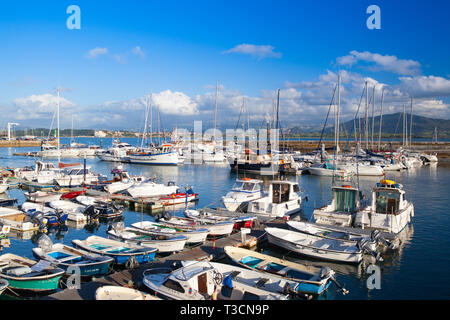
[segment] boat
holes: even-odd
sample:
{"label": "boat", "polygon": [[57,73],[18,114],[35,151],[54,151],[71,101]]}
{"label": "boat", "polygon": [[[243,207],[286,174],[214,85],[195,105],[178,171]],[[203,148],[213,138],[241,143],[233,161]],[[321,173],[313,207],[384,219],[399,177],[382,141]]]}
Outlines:
{"label": "boat", "polygon": [[352,243],[323,238],[318,236],[296,232],[291,230],[276,228],[265,228],[269,243],[306,256],[318,259],[332,261],[359,264],[363,258],[363,252],[359,245]]}
{"label": "boat", "polygon": [[304,169],[310,173],[310,174],[320,176],[342,177],[343,178],[350,176],[350,172],[343,168],[338,168],[330,163],[328,162],[323,162],[325,163],[314,164],[310,165],[307,169]]}
{"label": "boat", "polygon": [[[336,281],[334,276],[335,272],[328,268],[319,268],[293,262],[242,248],[230,246],[226,246],[224,249],[225,254],[238,266],[271,274],[275,274],[287,279],[298,282],[297,292],[314,295],[322,295],[329,287],[332,281]],[[349,292],[342,288],[344,294]]]}
{"label": "boat", "polygon": [[131,228],[132,227],[143,233],[155,235],[182,235],[187,237],[186,243],[205,243],[209,230],[205,228],[201,228],[190,230],[186,228],[170,227],[162,223],[147,221],[142,221],[135,223],[131,224]]}
{"label": "boat", "polygon": [[336,240],[356,244],[364,239],[368,241],[369,248],[373,251],[376,251],[378,244],[378,239],[381,235],[379,231],[377,232],[373,231],[370,235],[359,233],[357,233],[357,229],[350,231],[343,230],[336,228],[320,225],[313,223],[298,221],[288,221],[287,224],[288,228],[295,231],[320,237],[327,239]]}
{"label": "boat", "polygon": [[4,179],[0,179],[0,194],[5,193],[9,187],[9,186],[6,180]]}
{"label": "boat", "polygon": [[47,207],[42,203],[24,202],[20,207],[23,212],[32,218],[37,216],[35,215],[41,215],[42,219],[46,219],[45,223],[49,226],[53,226],[64,225],[68,217],[68,214],[58,210],[52,209],[54,208]]}
{"label": "boat", "polygon": [[0,279],[0,295],[8,288],[9,284],[9,282],[8,281],[1,278]]}
{"label": "boat", "polygon": [[91,197],[87,196],[77,196],[76,199],[79,203],[87,207],[85,213],[92,211],[92,214],[101,218],[115,218],[121,216],[123,212],[122,208],[119,207],[114,204]]}
{"label": "boat", "polygon": [[332,186],[332,203],[319,208],[314,208],[313,215],[316,223],[321,224],[328,225],[351,226],[357,211],[362,209],[361,206],[362,195],[359,190],[359,189],[349,184],[343,183],[345,184]]}
{"label": "boat", "polygon": [[136,229],[128,227],[124,228],[123,222],[119,222],[114,224],[109,227],[107,233],[110,238],[128,243],[130,243],[145,247],[149,247],[157,249],[159,253],[171,253],[181,251],[183,250],[187,239],[187,237],[180,235],[175,235],[153,234],[143,233]]}
{"label": "boat", "polygon": [[271,217],[279,217],[290,216],[300,211],[301,209],[302,197],[297,193],[300,192],[298,183],[289,181],[271,181],[267,196],[249,202],[248,209],[248,213],[263,215]]}
{"label": "boat", "polygon": [[40,203],[46,203],[48,202],[60,200],[60,199],[62,195],[61,193],[48,192],[44,191],[37,191],[32,193],[26,192],[24,194],[25,198],[29,201]]}
{"label": "boat", "polygon": [[172,144],[163,144],[160,146],[155,147],[148,150],[143,149],[142,151],[129,154],[127,158],[129,162],[135,164],[158,165],[171,165],[175,166],[178,165],[178,152],[174,150]]}
{"label": "boat", "polygon": [[182,229],[193,230],[198,230],[198,228],[204,228],[208,230],[208,236],[212,237],[229,235],[232,233],[234,226],[234,222],[230,220],[212,222],[207,220],[186,218],[182,217],[172,216],[166,212],[161,216],[157,216],[155,219],[157,222],[162,223],[168,226]]}
{"label": "boat", "polygon": [[143,284],[150,290],[167,299],[178,300],[210,300],[216,298],[219,300],[287,300],[290,296],[291,288],[295,288],[299,285],[294,281],[287,280],[280,277],[221,263],[216,263],[204,261],[183,261],[182,266],[174,270],[163,268],[148,269],[143,274]]}
{"label": "boat", "polygon": [[86,206],[69,201],[63,200],[59,200],[57,201],[53,201],[49,202],[49,206],[57,210],[60,210],[68,214],[68,220],[79,222],[83,222],[88,220],[88,216],[84,214],[86,210]]}
{"label": "boat", "polygon": [[357,212],[355,217],[354,226],[359,228],[370,229],[375,229],[384,232],[396,234],[400,233],[410,222],[412,217],[414,216],[414,205],[405,199],[405,192],[402,185],[392,180],[384,179],[375,185],[377,186],[372,191],[372,204],[363,210]]}
{"label": "boat", "polygon": [[53,266],[48,261],[40,260],[39,262],[9,253],[0,256],[0,277],[9,282],[9,288],[16,290],[24,290],[38,292],[52,291],[57,289],[61,278],[64,274],[64,270]]}
{"label": "boat", "polygon": [[131,187],[126,190],[133,198],[156,197],[161,196],[165,196],[179,193],[179,188],[174,182],[170,182],[166,185],[156,183],[152,181],[145,181]]}
{"label": "boat", "polygon": [[189,209],[185,210],[184,215],[191,219],[202,221],[210,222],[214,223],[226,221],[233,221],[234,223],[233,230],[238,230],[242,228],[251,228],[254,224],[257,219],[257,217],[253,215],[241,215],[234,212],[230,212],[226,215],[218,212],[214,212],[210,211],[206,208],[197,210],[195,209]]}
{"label": "boat", "polygon": [[126,243],[122,242],[97,236],[91,236],[84,240],[80,240],[76,239],[71,242],[76,246],[87,251],[101,255],[106,255],[114,258],[115,264],[128,265],[135,263],[146,263],[152,261],[156,253],[157,249],[135,245],[136,244]]}
{"label": "boat", "polygon": [[189,189],[187,193],[176,193],[169,195],[156,198],[163,205],[168,206],[180,204],[185,204],[183,203],[197,201],[198,199],[198,195],[197,193],[193,193],[191,189]]}
{"label": "boat", "polygon": [[9,226],[11,230],[16,231],[23,232],[39,230],[40,228],[40,223],[37,221],[35,221],[30,217],[19,210],[14,208],[0,207],[0,224]]}
{"label": "boat", "polygon": [[242,179],[237,179],[235,184],[232,189],[232,190],[222,197],[222,202],[227,210],[231,211],[235,211],[246,212],[247,210],[248,204],[250,201],[259,199],[264,196],[263,189],[263,181],[256,179],[244,178]]}
{"label": "boat", "polygon": [[76,249],[67,245],[60,243],[52,244],[51,239],[44,235],[38,240],[38,247],[31,249],[36,258],[49,261],[54,265],[66,271],[67,274],[73,274],[73,272],[68,272],[68,270],[75,268],[79,268],[79,275],[85,277],[92,277],[90,276],[100,277],[105,275],[110,271],[110,267],[114,261],[114,259],[109,257],[85,251],[80,249]]}
{"label": "boat", "polygon": [[95,300],[162,300],[157,297],[143,292],[135,289],[125,287],[117,286],[102,286],[97,289],[95,295]]}
{"label": "boat", "polygon": [[74,168],[66,168],[60,172],[60,176],[54,178],[54,179],[58,186],[63,187],[72,187],[79,186],[83,184],[91,184],[99,181],[99,175],[91,172],[89,167],[78,166]]}

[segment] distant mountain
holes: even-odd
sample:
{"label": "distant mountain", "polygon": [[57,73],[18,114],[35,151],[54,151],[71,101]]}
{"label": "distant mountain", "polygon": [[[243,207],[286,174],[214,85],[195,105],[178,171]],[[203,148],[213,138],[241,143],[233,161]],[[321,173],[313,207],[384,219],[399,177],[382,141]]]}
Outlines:
{"label": "distant mountain", "polygon": [[[428,138],[432,138],[436,127],[438,135],[438,138],[450,138],[450,120],[436,119],[415,115],[413,115],[413,124],[412,129],[413,137]],[[403,130],[403,113],[396,113],[392,114],[387,114],[382,116],[382,136],[396,136],[401,137]],[[288,129],[288,134],[293,134],[320,135],[322,128],[310,128],[295,127]],[[354,119],[341,124],[341,135],[347,135],[354,130]],[[325,135],[329,136],[334,134],[334,120],[332,117],[329,121],[325,130]],[[380,120],[380,116],[376,116],[374,119],[374,133],[378,138]],[[406,114],[407,122],[408,135],[409,137],[411,114]],[[371,134],[372,118],[368,117],[369,135]],[[363,137],[365,131],[364,120],[361,119],[362,133]],[[356,126],[358,129],[359,123],[359,119],[356,119]]]}

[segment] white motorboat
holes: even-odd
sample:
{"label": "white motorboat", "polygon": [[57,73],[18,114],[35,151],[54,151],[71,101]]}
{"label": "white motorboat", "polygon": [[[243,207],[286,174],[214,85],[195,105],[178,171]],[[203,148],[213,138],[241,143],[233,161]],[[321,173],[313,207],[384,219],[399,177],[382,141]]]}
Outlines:
{"label": "white motorboat", "polygon": [[9,187],[9,186],[6,180],[5,179],[1,179],[0,182],[0,194],[3,193],[7,192],[6,191]]}
{"label": "white motorboat", "polygon": [[269,243],[300,254],[314,258],[332,261],[351,263],[358,263],[362,261],[363,255],[363,251],[355,244],[336,240],[328,239],[312,235],[279,228],[265,228],[268,238]]}
{"label": "white motorboat", "polygon": [[295,288],[298,283],[272,275],[263,274],[259,272],[225,264],[201,261],[184,261],[182,267],[173,271],[169,269],[149,269],[144,272],[143,277],[143,282],[146,287],[164,297],[168,299],[179,300],[208,300],[217,298],[219,300],[287,300],[289,296],[287,288]]}
{"label": "white motorboat", "polygon": [[350,174],[362,176],[382,176],[384,175],[384,171],[382,167],[377,165],[373,165],[361,164],[351,163],[353,164],[347,164],[343,166],[348,173]]}
{"label": "white motorboat", "polygon": [[61,193],[48,192],[42,191],[37,191],[32,193],[26,192],[24,194],[25,198],[29,201],[35,202],[38,203],[46,203],[48,202],[60,200],[60,199],[62,195]]}
{"label": "white motorboat", "polygon": [[307,170],[310,174],[320,176],[342,177],[344,178],[349,176],[351,174],[344,168],[339,168],[330,164],[329,162],[324,162],[326,163],[313,164],[309,166]]}
{"label": "white motorboat", "polygon": [[39,229],[39,225],[32,220],[29,216],[25,214],[21,211],[13,208],[0,207],[0,223],[5,226],[9,226],[11,230],[21,232],[34,231]]}
{"label": "white motorboat", "polygon": [[68,218],[67,219],[72,221],[79,222],[83,222],[87,221],[87,217],[84,213],[86,209],[86,206],[84,205],[74,203],[74,202],[62,200],[56,200],[58,201],[53,201],[49,202],[49,206],[55,209],[63,211],[63,212],[68,214]]}
{"label": "white motorboat", "polygon": [[182,229],[191,230],[196,230],[204,228],[208,230],[208,236],[212,237],[229,235],[233,232],[234,222],[230,220],[226,221],[217,222],[213,222],[205,220],[203,221],[200,219],[194,219],[172,216],[168,216],[166,212],[161,218],[157,217],[158,222],[168,226]]}
{"label": "white motorboat", "polygon": [[403,186],[391,180],[384,179],[380,181],[372,191],[372,201],[371,205],[361,211],[357,212],[354,223],[355,227],[375,229],[386,232],[397,234],[407,226],[414,214],[414,208],[413,204],[405,199],[405,191],[403,190]]}
{"label": "white motorboat", "polygon": [[234,221],[234,230],[238,230],[241,228],[251,228],[257,219],[257,217],[253,215],[249,215],[235,214],[235,212],[228,212],[228,214],[223,214],[223,211],[214,213],[206,211],[207,209],[196,210],[194,209],[189,209],[184,212],[185,216],[189,218],[194,220],[214,223],[226,221]]}
{"label": "white motorboat", "polygon": [[226,208],[230,211],[237,211],[246,212],[248,204],[250,201],[259,199],[264,196],[263,189],[263,181],[256,179],[245,178],[243,179],[238,179],[232,189],[232,190],[222,197],[222,202]]}
{"label": "white motorboat", "polygon": [[280,217],[289,216],[300,211],[302,200],[301,196],[298,194],[300,191],[298,183],[289,181],[271,181],[269,188],[268,195],[259,199],[251,201],[249,203],[247,212],[250,213],[272,217]]}
{"label": "white motorboat", "polygon": [[68,187],[79,186],[83,184],[89,184],[98,182],[99,178],[99,174],[94,174],[90,171],[90,167],[83,168],[83,166],[72,168],[67,168],[61,171],[60,177],[57,177],[53,180],[61,187]]}
{"label": "white motorboat", "polygon": [[174,182],[170,182],[166,185],[162,184],[158,184],[152,181],[144,181],[131,187],[126,190],[133,198],[149,197],[153,197],[169,195],[178,193],[179,188]]}
{"label": "white motorboat", "polygon": [[157,249],[159,253],[169,253],[178,252],[183,250],[187,239],[187,237],[180,235],[176,235],[154,234],[144,233],[134,228],[128,227],[124,228],[123,223],[119,221],[119,223],[114,224],[109,228],[107,232],[109,237],[116,240],[123,241],[127,243],[133,243],[141,246],[155,248]]}
{"label": "white motorboat", "polygon": [[162,300],[159,298],[154,296],[135,289],[125,287],[117,286],[102,286],[97,289],[95,295],[96,300]]}
{"label": "white motorboat", "polygon": [[361,195],[358,189],[350,185],[344,184],[339,186],[337,185],[332,187],[332,200],[331,204],[318,208],[314,209],[313,214],[316,223],[321,224],[328,225],[351,226],[357,211],[361,209],[360,207]]}
{"label": "white motorboat", "polygon": [[187,237],[186,243],[201,243],[205,242],[209,231],[205,228],[200,228],[193,230],[183,229],[175,227],[170,227],[161,223],[154,222],[148,221],[144,221],[140,222],[134,223],[130,225],[142,233],[153,235],[159,235],[159,234],[171,236],[176,235],[182,235]]}

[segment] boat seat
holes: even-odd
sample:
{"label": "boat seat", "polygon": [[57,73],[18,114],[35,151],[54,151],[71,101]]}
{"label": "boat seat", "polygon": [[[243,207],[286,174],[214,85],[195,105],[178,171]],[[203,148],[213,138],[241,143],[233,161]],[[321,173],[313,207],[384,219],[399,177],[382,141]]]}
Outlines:
{"label": "boat seat", "polygon": [[259,288],[265,285],[269,280],[268,278],[261,278],[255,285],[255,287]]}

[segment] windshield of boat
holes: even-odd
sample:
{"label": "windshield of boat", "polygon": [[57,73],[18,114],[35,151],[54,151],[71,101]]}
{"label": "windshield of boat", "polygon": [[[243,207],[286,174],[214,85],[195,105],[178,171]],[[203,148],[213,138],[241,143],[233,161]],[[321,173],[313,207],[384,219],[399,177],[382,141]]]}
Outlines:
{"label": "windshield of boat", "polygon": [[400,193],[391,191],[377,191],[376,194],[376,213],[387,214],[394,214],[398,212],[399,208],[400,197]]}
{"label": "windshield of boat", "polygon": [[240,183],[235,183],[232,189],[232,190],[237,191],[250,191],[248,192],[255,191],[259,191],[260,189],[260,185],[256,183],[244,182],[238,182]]}
{"label": "windshield of boat", "polygon": [[356,190],[350,189],[344,190],[346,189],[334,189],[335,197],[335,203],[336,211],[350,212],[354,212],[356,209],[356,194],[357,194]]}

